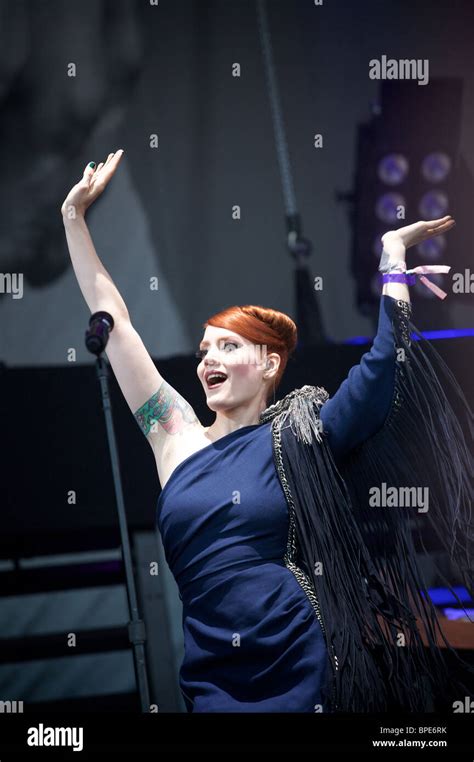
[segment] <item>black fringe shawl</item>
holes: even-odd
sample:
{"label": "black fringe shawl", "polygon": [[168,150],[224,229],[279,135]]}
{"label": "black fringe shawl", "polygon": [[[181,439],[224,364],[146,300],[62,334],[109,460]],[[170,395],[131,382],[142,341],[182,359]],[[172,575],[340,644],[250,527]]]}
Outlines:
{"label": "black fringe shawl", "polygon": [[[473,415],[459,385],[441,357],[410,321],[411,309],[407,302],[397,300],[392,317],[397,355],[393,402],[388,416],[381,429],[336,465],[319,417],[319,410],[329,394],[322,387],[306,386],[294,391],[262,413],[262,421],[271,420],[290,497],[290,515],[295,526],[299,568],[303,569],[318,597],[331,667],[325,691],[325,707],[337,712],[424,711],[438,709],[437,700],[451,696],[461,700],[470,693],[462,681],[453,675],[443,651],[464,670],[470,670],[445,639],[426,588],[421,565],[414,546],[426,553],[420,530],[425,534],[427,522],[448,552],[470,594],[473,590],[472,551],[473,547],[472,506],[473,484]],[[429,487],[429,509],[423,513],[412,507],[370,507],[369,490],[385,483],[390,487]],[[469,429],[468,442],[462,429],[461,419]]]}

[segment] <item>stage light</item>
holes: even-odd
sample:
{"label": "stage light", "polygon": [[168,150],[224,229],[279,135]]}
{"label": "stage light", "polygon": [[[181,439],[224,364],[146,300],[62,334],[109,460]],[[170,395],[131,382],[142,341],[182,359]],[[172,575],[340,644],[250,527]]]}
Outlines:
{"label": "stage light", "polygon": [[452,164],[450,157],[446,153],[439,151],[428,154],[422,161],[421,170],[423,177],[429,182],[435,183],[445,181],[448,175],[451,170]]}
{"label": "stage light", "polygon": [[[421,88],[414,82],[383,81],[377,100],[379,105],[368,121],[359,125],[353,191],[345,196],[351,202],[350,219],[353,230],[350,271],[355,280],[357,305],[362,315],[370,317],[376,329],[380,295],[376,288],[377,278],[373,278],[377,270],[382,249],[380,239],[385,232],[419,220],[432,220],[451,213],[458,223],[457,231],[450,232],[445,239],[436,237],[407,251],[407,268],[425,264],[449,264],[456,269],[461,260],[468,267],[467,257],[473,246],[459,246],[460,235],[464,235],[461,212],[469,195],[463,190],[472,188],[472,180],[459,157],[459,142],[462,111],[463,82],[461,78],[432,78],[429,88]],[[422,284],[411,290],[414,303],[423,301],[423,309],[416,313],[419,329],[445,329],[450,326],[452,299],[439,300],[431,297],[432,292]],[[439,285],[448,291],[450,278],[442,275]],[[457,301],[468,295],[456,294]]]}
{"label": "stage light", "polygon": [[383,194],[377,201],[375,209],[378,219],[386,223],[393,225],[397,224],[400,225],[400,221],[398,217],[398,212],[400,207],[406,207],[405,197],[398,193],[392,192]]}
{"label": "stage light", "polygon": [[446,239],[444,235],[440,235],[436,237],[422,242],[416,248],[417,252],[422,259],[428,262],[436,262],[440,260],[446,247]]}
{"label": "stage light", "polygon": [[388,185],[397,185],[401,183],[405,180],[409,170],[409,163],[404,155],[396,153],[391,153],[382,158],[379,163],[377,171],[380,180]]}
{"label": "stage light", "polygon": [[449,204],[448,196],[445,192],[438,190],[430,190],[421,197],[419,205],[419,209],[422,219],[426,220],[435,219],[445,216],[448,212]]}

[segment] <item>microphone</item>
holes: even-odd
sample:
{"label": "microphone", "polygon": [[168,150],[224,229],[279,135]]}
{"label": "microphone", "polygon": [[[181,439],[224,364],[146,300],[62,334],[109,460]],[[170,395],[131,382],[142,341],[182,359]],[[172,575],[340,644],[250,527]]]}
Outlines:
{"label": "microphone", "polygon": [[98,356],[104,351],[108,341],[110,332],[114,326],[114,322],[112,316],[107,312],[103,311],[99,311],[92,314],[89,320],[89,327],[85,334],[85,341],[87,349],[92,353]]}

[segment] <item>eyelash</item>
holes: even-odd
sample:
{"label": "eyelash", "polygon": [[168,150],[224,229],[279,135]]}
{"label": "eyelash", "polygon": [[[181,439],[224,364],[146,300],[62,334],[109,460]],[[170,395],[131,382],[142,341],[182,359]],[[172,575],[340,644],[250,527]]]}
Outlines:
{"label": "eyelash", "polygon": [[[202,360],[205,355],[204,353],[208,350],[205,349],[202,349],[197,351],[196,350],[195,357]],[[229,344],[233,344],[237,349],[240,345],[235,342],[231,341],[227,341],[226,343],[225,341],[224,347],[225,347]]]}

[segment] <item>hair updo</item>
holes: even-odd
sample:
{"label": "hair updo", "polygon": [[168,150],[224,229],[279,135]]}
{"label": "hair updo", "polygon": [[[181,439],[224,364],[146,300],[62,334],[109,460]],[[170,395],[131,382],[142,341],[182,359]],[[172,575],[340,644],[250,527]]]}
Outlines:
{"label": "hair updo", "polygon": [[229,307],[215,314],[204,323],[203,327],[211,326],[226,329],[237,333],[254,344],[261,346],[266,345],[268,354],[275,352],[281,357],[279,369],[271,388],[276,390],[280,383],[289,358],[295,350],[297,343],[297,328],[294,322],[288,315],[270,308],[252,305]]}

